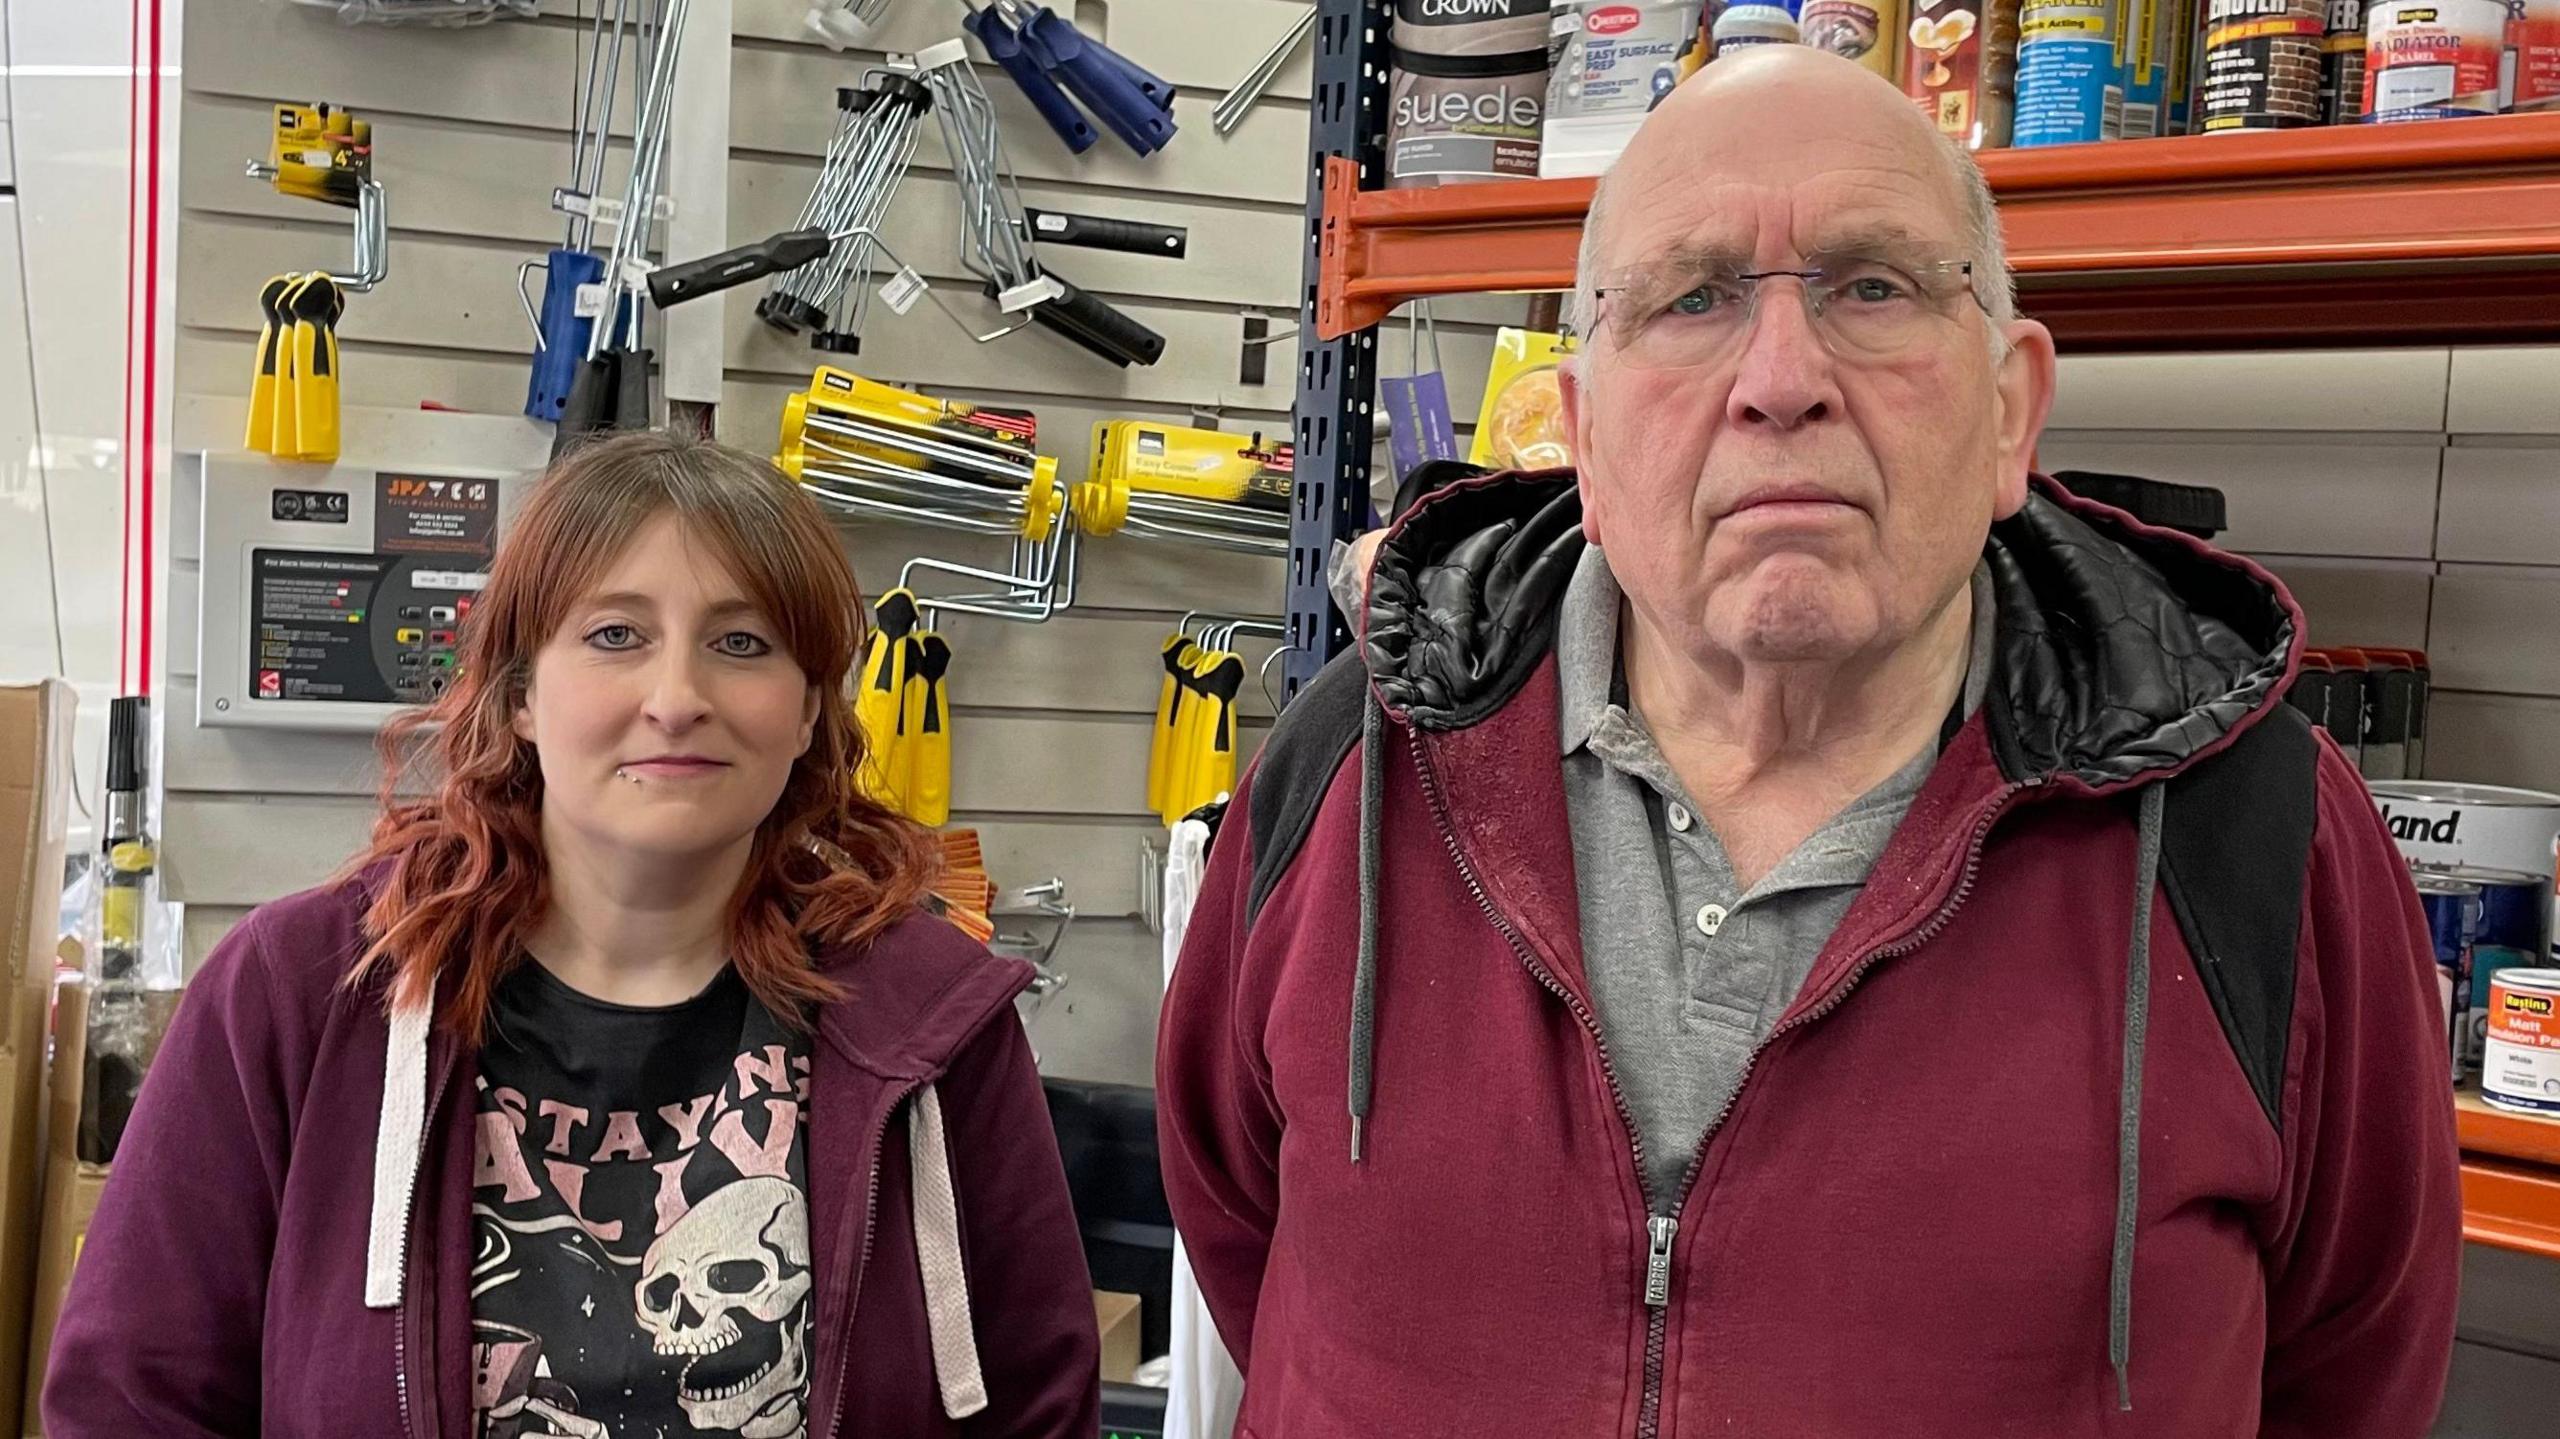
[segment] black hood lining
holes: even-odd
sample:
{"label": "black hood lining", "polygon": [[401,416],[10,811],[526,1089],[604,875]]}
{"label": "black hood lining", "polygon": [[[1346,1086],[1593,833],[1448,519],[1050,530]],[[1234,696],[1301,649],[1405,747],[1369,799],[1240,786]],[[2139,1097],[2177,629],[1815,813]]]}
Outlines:
{"label": "black hood lining", "polygon": [[[1984,550],[1998,602],[1995,670],[1987,721],[2001,770],[2013,782],[2068,776],[2101,787],[2184,764],[2231,735],[2282,694],[2300,637],[2297,613],[2279,586],[2259,569],[2179,534],[2151,529],[2039,479],[2021,512],[1994,525]],[[1469,469],[1431,487],[1382,542],[1370,579],[1363,652],[1379,699],[1424,729],[1458,729],[1477,723],[1515,695],[1553,647],[1563,592],[1584,549],[1579,496],[1571,470],[1497,474]]]}
{"label": "black hood lining", "polygon": [[1371,571],[1363,645],[1374,685],[1385,704],[1427,729],[1458,729],[1477,723],[1511,697],[1552,649],[1562,594],[1584,549],[1578,491],[1571,470],[1477,474],[1443,482],[1409,510],[1383,542]]}

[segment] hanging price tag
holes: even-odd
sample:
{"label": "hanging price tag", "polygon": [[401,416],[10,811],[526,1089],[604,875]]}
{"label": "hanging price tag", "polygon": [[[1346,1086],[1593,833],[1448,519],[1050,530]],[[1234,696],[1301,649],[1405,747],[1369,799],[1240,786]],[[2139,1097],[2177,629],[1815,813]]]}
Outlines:
{"label": "hanging price tag", "polygon": [[881,298],[895,314],[906,315],[927,290],[927,281],[911,266],[902,266],[896,274],[882,286],[879,292]]}
{"label": "hanging price tag", "polygon": [[599,318],[605,313],[608,291],[608,287],[600,281],[578,286],[575,292],[574,313],[579,318],[592,319]]}

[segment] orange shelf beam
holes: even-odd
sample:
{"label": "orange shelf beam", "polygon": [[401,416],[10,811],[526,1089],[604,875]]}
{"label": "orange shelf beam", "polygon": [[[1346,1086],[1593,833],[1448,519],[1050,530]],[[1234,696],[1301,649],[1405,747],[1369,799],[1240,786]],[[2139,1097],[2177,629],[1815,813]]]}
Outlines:
{"label": "orange shelf beam", "polygon": [[2463,1151],[2462,1189],[2465,1213],[2465,1239],[2560,1261],[2560,1121],[2497,1110],[2466,1091],[2456,1099],[2457,1138]]}
{"label": "orange shelf beam", "polygon": [[2465,1157],[2461,1177],[2464,1212],[2464,1236],[2467,1241],[2560,1261],[2560,1172],[2526,1166],[2501,1164]]}
{"label": "orange shelf beam", "polygon": [[[2560,338],[2560,115],[2535,115],[1989,152],[1979,158],[1996,194],[2027,307],[2075,349],[2396,341],[2411,343]],[[1403,302],[1440,294],[1569,288],[1592,181],[1535,181],[1404,191],[1362,191],[1349,161],[1328,160],[1317,325],[1327,339],[1379,322]]]}

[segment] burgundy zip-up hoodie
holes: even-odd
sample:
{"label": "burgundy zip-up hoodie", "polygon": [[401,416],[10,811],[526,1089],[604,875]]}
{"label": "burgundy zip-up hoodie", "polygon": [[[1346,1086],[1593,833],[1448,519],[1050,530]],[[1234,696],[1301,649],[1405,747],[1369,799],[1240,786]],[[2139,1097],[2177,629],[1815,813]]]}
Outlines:
{"label": "burgundy zip-up hoodie", "polygon": [[1223,822],[1168,998],[1158,1064],[1167,1195],[1214,1319],[1246,1376],[1241,1439],[1400,1439],[1450,1435],[1928,1439],[2419,1439],[2433,1421],[2449,1363],[2461,1243],[2448,1056],[2425,934],[2407,873],[2353,767],[2283,703],[2302,618],[2272,578],[2248,562],[2067,496],[2045,480],[1985,546],[1998,606],[1990,697],[1952,739],[1862,892],[1694,1156],[1677,1204],[1648,1213],[1636,1138],[1592,1007],[1560,766],[1553,615],[1583,544],[1570,473],[1459,479],[1404,516],[1373,568],[1362,654],[1339,660],[1287,709]]}
{"label": "burgundy zip-up hoodie", "polygon": [[[195,979],[149,1075],[82,1251],[53,1346],[42,1409],[49,1439],[244,1439],[251,1435],[431,1439],[471,1432],[472,1052],[445,1031],[386,1017],[382,987],[345,988],[368,896],[362,877],[260,907],[217,947]],[[937,919],[916,915],[862,949],[820,957],[846,994],[817,1015],[806,1125],[809,1221],[816,1289],[808,1439],[932,1436],[1089,1439],[1098,1429],[1098,1347],[1088,1273],[1033,1058],[1011,1003],[1031,976]],[[423,1049],[423,1083],[386,1082],[410,1045]],[[375,1238],[377,1215],[389,1216],[389,1244]]]}

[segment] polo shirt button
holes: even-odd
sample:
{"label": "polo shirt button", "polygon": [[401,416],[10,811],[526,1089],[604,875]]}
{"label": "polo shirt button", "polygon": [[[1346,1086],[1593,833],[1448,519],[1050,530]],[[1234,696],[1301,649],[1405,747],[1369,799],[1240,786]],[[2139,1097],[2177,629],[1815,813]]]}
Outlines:
{"label": "polo shirt button", "polygon": [[1675,802],[1668,805],[1665,817],[1676,832],[1686,833],[1692,828],[1693,816],[1685,806]]}
{"label": "polo shirt button", "polygon": [[1702,934],[1711,938],[1717,935],[1728,913],[1724,907],[1713,904],[1708,904],[1699,910],[1696,917],[1696,925]]}

